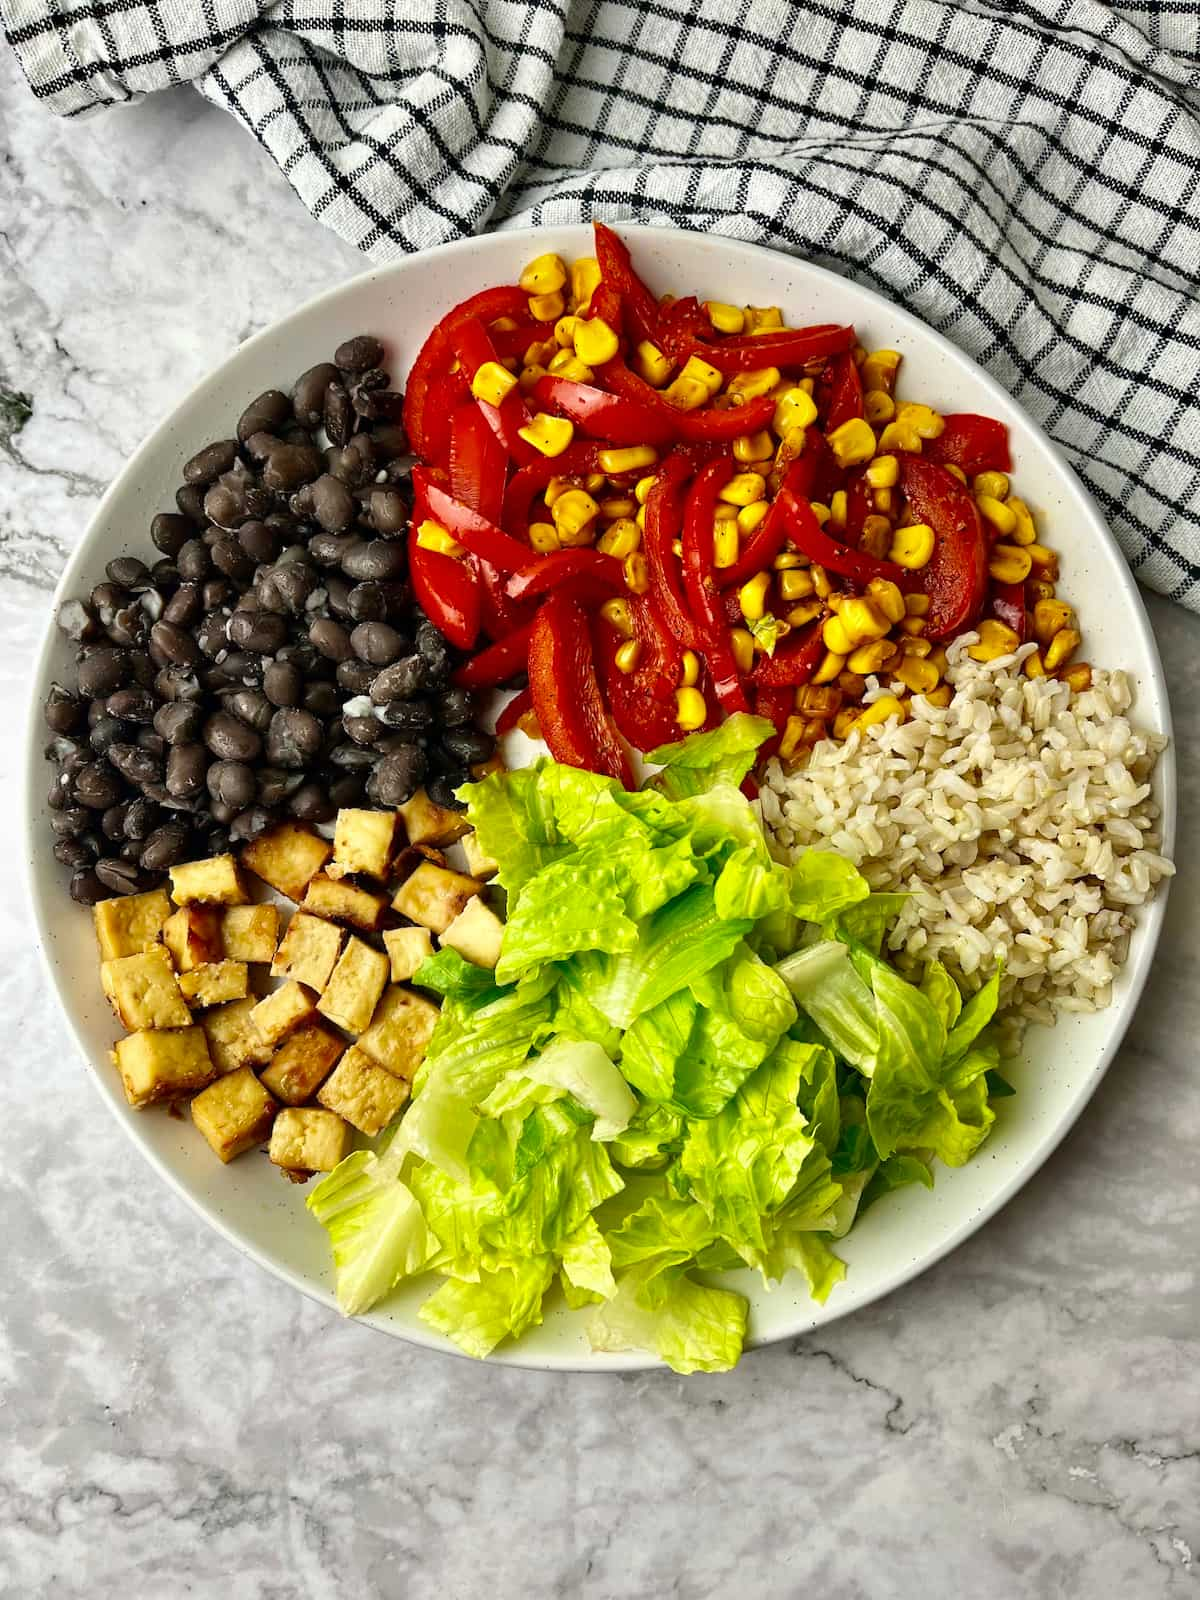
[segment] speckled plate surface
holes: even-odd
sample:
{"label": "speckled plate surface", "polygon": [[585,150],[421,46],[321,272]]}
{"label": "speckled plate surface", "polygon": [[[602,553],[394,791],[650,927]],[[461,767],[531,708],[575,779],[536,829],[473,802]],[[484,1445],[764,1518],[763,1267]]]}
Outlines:
{"label": "speckled plate surface", "polygon": [[[781,304],[788,324],[853,321],[867,347],[892,346],[904,352],[904,392],[943,411],[974,410],[1003,419],[1011,429],[1015,484],[1062,560],[1063,590],[1082,613],[1090,661],[1128,670],[1136,688],[1135,718],[1145,726],[1170,734],[1169,708],[1159,657],[1141,599],[1117,545],[1061,454],[998,385],[939,335],[872,292],[794,258],[711,236],[649,228],[629,229],[637,264],[653,287],[740,303]],[[211,438],[226,437],[247,400],[325,358],[343,337],[370,330],[388,341],[390,371],[398,384],[427,329],[449,306],[489,284],[514,280],[529,257],[550,249],[571,256],[591,253],[591,229],[572,226],[501,234],[446,246],[361,275],[311,302],[237,349],[155,430],[110,488],[61,579],[60,598],[86,593],[116,554],[146,554],[150,517],[172,504],[182,462]],[[1055,1148],[1093,1093],[1126,1032],[1153,957],[1166,903],[1162,892],[1142,916],[1111,1008],[1028,1034],[1024,1058],[1010,1074],[1019,1093],[1001,1104],[994,1133],[975,1160],[959,1171],[938,1170],[935,1190],[905,1189],[874,1208],[840,1247],[849,1275],[823,1308],[812,1303],[800,1281],[767,1293],[751,1273],[736,1275],[751,1302],[750,1345],[796,1336],[868,1303],[912,1278],[964,1240],[1014,1194]],[[42,762],[39,708],[51,680],[67,671],[70,648],[51,625],[32,669],[24,837],[32,911],[50,979],[76,1044],[102,1098],[159,1174],[224,1238],[296,1289],[334,1307],[326,1236],[304,1210],[305,1189],[285,1183],[265,1159],[251,1155],[222,1168],[187,1120],[129,1110],[107,1056],[117,1030],[100,990],[91,921],[66,896],[66,874],[51,854],[44,799],[50,769]],[[592,1355],[579,1316],[554,1303],[541,1327],[491,1358],[522,1365],[598,1371],[654,1365],[644,1354]],[[387,1333],[439,1349],[453,1349],[416,1318],[428,1283],[399,1291],[365,1320]],[[1168,747],[1156,774],[1168,851],[1174,836],[1175,759]]]}

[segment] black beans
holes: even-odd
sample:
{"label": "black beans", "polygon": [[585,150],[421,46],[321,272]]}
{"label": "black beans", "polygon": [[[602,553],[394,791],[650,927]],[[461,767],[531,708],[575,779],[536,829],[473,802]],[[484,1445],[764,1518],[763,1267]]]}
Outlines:
{"label": "black beans", "polygon": [[325,533],[321,533],[313,536],[308,545],[309,552],[316,565],[323,568],[338,568],[347,552],[359,542],[355,536],[350,535],[342,536]]}
{"label": "black beans", "polygon": [[[143,786],[154,783],[161,776],[162,770],[161,762],[154,755],[135,744],[113,743],[107,751],[107,760],[127,782],[136,786]],[[77,794],[80,789],[77,781]]]}
{"label": "black beans", "polygon": [[266,734],[273,716],[274,708],[270,700],[261,690],[253,688],[244,688],[229,695],[226,704],[228,709],[240,720],[260,734]]}
{"label": "black beans", "polygon": [[77,599],[62,603],[56,614],[56,624],[68,639],[76,643],[95,638],[99,632],[98,620],[90,607]]}
{"label": "black beans", "polygon": [[[342,448],[335,448],[327,453],[328,472],[352,488],[366,485],[376,470],[377,455],[375,442],[369,434],[361,433],[350,438]],[[333,384],[327,394],[327,414],[326,427],[328,432],[328,411],[329,397],[342,386]],[[330,431],[330,439],[337,444],[334,434]]]}
{"label": "black beans", "polygon": [[204,746],[196,741],[174,745],[167,759],[165,785],[168,794],[177,799],[187,799],[199,793],[203,787],[208,762]]}
{"label": "black beans", "polygon": [[106,574],[110,581],[129,590],[140,591],[150,587],[149,573],[147,567],[140,559],[130,556],[123,556],[110,561],[106,567]]}
{"label": "black beans", "polygon": [[357,622],[381,621],[387,616],[390,606],[390,597],[388,587],[382,583],[368,581],[354,586],[348,593],[346,602],[348,614]]}
{"label": "black beans", "polygon": [[292,407],[289,398],[278,390],[267,390],[250,403],[240,417],[237,427],[237,439],[244,444],[254,435],[263,432],[274,433],[292,417]]}
{"label": "black beans", "polygon": [[322,424],[324,416],[324,399],[326,390],[331,382],[339,381],[340,377],[337,367],[328,363],[321,363],[302,374],[293,388],[292,403],[296,418],[306,428],[316,428]]}
{"label": "black beans", "polygon": [[301,820],[317,823],[331,821],[337,810],[330,798],[328,790],[319,783],[310,782],[297,789],[289,799],[287,809],[291,815]]}
{"label": "black beans", "polygon": [[140,853],[140,864],[145,871],[156,873],[164,871],[184,858],[188,849],[189,830],[181,823],[166,823],[157,828],[146,837]]}
{"label": "black beans", "polygon": [[412,654],[387,667],[376,676],[370,692],[373,700],[380,705],[397,700],[409,700],[420,694],[429,684],[430,675],[423,659],[416,654]]}
{"label": "black beans", "polygon": [[463,727],[472,721],[475,709],[470,691],[454,687],[438,697],[435,702],[435,709],[438,719],[444,727],[451,728]]}
{"label": "black beans", "polygon": [[409,510],[405,498],[396,488],[383,485],[372,488],[367,498],[366,515],[372,527],[381,534],[393,535],[404,530],[408,522]]}
{"label": "black beans", "polygon": [[346,576],[356,581],[390,579],[402,576],[406,568],[406,559],[403,545],[397,540],[376,539],[359,543],[346,552],[342,562],[342,569]]}
{"label": "black beans", "polygon": [[155,630],[165,626],[171,626],[183,630],[193,625],[203,612],[202,589],[197,582],[182,582],[164,608],[161,619],[151,631],[151,643],[155,644]]}
{"label": "black beans", "polygon": [[358,335],[342,343],[334,353],[334,364],[345,372],[358,373],[379,366],[383,358],[383,347],[378,339],[370,335]]}
{"label": "black beans", "polygon": [[258,838],[275,824],[276,819],[272,812],[262,805],[252,805],[238,814],[230,825],[230,838],[235,842],[246,842]]}
{"label": "black beans", "polygon": [[331,619],[319,619],[311,624],[308,631],[308,638],[315,648],[326,658],[335,662],[346,660],[354,653],[349,634],[345,628]]}
{"label": "black beans", "polygon": [[489,759],[494,749],[495,741],[493,736],[481,730],[466,728],[458,728],[444,732],[441,742],[444,749],[463,764],[470,765]]}
{"label": "black beans", "polygon": [[304,709],[315,716],[326,720],[336,715],[340,707],[341,697],[333,685],[327,681],[316,681],[309,684],[304,692],[303,703]]}
{"label": "black beans", "polygon": [[88,651],[80,664],[78,674],[78,685],[80,693],[88,698],[105,696],[113,692],[125,682],[129,673],[128,658],[125,652],[109,646],[98,646]]}
{"label": "black beans", "polygon": [[[150,634],[151,647],[161,665],[171,665],[184,668],[192,668],[198,662],[200,653],[195,640],[185,627],[164,617],[152,627]],[[185,606],[179,609],[194,610],[199,600],[194,586],[188,585],[189,592]],[[176,597],[184,593],[182,587]]]}
{"label": "black beans", "polygon": [[304,679],[299,667],[290,661],[276,660],[265,671],[263,681],[263,691],[270,702],[277,707],[291,707],[298,704],[303,693]]}
{"label": "black beans", "polygon": [[343,714],[343,727],[348,738],[357,745],[367,747],[375,744],[384,731],[382,723],[373,715],[353,715]]}
{"label": "black beans", "polygon": [[229,534],[213,542],[210,554],[214,566],[226,576],[240,582],[250,580],[258,563],[244,548],[239,531],[238,535]]}
{"label": "black beans", "polygon": [[207,784],[210,795],[216,800],[236,813],[250,805],[256,794],[256,779],[252,768],[247,763],[228,760],[219,760],[210,766],[207,773]]}
{"label": "black beans", "polygon": [[83,701],[79,695],[72,693],[56,682],[51,685],[43,707],[44,717],[48,727],[54,732],[64,734],[74,731],[84,723],[86,715]]}
{"label": "black beans", "polygon": [[206,521],[203,508],[204,490],[197,485],[184,484],[176,492],[175,498],[178,513],[195,527],[203,527]]}
{"label": "black beans", "polygon": [[143,887],[140,871],[137,864],[123,859],[118,856],[110,856],[97,861],[94,874],[109,892],[114,895],[124,895],[136,893]]}
{"label": "black beans", "polygon": [[208,576],[212,569],[208,547],[201,539],[194,537],[185,542],[180,548],[175,557],[177,567],[182,580],[189,582],[199,582]]}
{"label": "black beans", "polygon": [[93,811],[102,811],[115,804],[122,795],[122,787],[118,774],[109,766],[100,762],[93,762],[85,765],[75,774],[74,795],[81,805]]}
{"label": "black beans", "polygon": [[364,662],[377,667],[383,667],[395,662],[404,650],[405,641],[402,635],[389,625],[381,621],[366,621],[358,624],[350,634],[350,644],[355,654]]}
{"label": "black beans", "polygon": [[324,460],[320,452],[312,444],[288,444],[280,443],[268,456],[262,467],[262,482],[265,488],[274,492],[291,493],[323,472]]}
{"label": "black beans", "polygon": [[258,734],[235,716],[226,711],[219,711],[208,719],[204,726],[202,737],[205,745],[219,760],[251,761],[257,756],[261,748],[261,740]]}
{"label": "black beans", "polygon": [[150,529],[152,543],[165,556],[174,560],[182,547],[192,535],[193,529],[190,518],[174,513],[160,513],[153,518]]}
{"label": "black beans", "polygon": [[182,475],[186,485],[207,485],[213,482],[234,465],[238,454],[238,440],[224,440],[214,442],[196,453],[184,466]]}
{"label": "black beans", "polygon": [[83,868],[74,873],[70,881],[69,891],[72,899],[82,905],[91,906],[110,896],[111,892],[100,880],[95,871],[89,868]]}
{"label": "black beans", "polygon": [[379,720],[388,728],[410,734],[424,733],[433,723],[433,707],[427,699],[405,701],[390,701],[379,708]]}
{"label": "black beans", "polygon": [[322,722],[311,711],[289,708],[278,710],[272,718],[266,741],[267,758],[272,765],[292,770],[303,769],[315,760],[320,751],[323,740]]}
{"label": "black beans", "polygon": [[427,764],[423,753],[417,746],[410,746],[385,757],[376,765],[367,782],[367,794],[376,804],[388,807],[398,806],[408,801],[424,779]]}
{"label": "black beans", "polygon": [[238,540],[247,557],[255,564],[268,564],[276,560],[280,547],[280,537],[278,529],[264,521],[252,520],[242,524],[238,531]]}
{"label": "black beans", "polygon": [[274,654],[284,643],[288,634],[287,625],[282,616],[268,611],[253,611],[239,610],[229,619],[227,634],[230,642],[245,650],[260,654]]}
{"label": "black beans", "polygon": [[138,687],[128,687],[117,691],[108,697],[105,710],[112,716],[137,723],[152,723],[157,705],[157,698],[151,691]]}
{"label": "black beans", "polygon": [[455,790],[461,783],[466,781],[468,775],[463,772],[458,774],[441,774],[429,780],[426,787],[429,798],[436,804],[446,809],[457,810],[464,810],[464,803],[456,797]]}
{"label": "black beans", "polygon": [[355,425],[355,415],[347,389],[339,380],[330,381],[325,393],[323,407],[323,421],[326,433],[332,444],[337,447],[344,447],[350,439]]}

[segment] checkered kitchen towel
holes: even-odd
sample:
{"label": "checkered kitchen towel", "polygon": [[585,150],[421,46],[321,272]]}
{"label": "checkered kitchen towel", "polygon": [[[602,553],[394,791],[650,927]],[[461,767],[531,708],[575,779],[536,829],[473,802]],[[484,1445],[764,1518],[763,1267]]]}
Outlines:
{"label": "checkered kitchen towel", "polygon": [[60,114],[75,115],[186,80],[239,117],[272,154],[312,214],[379,260],[488,227],[606,217],[660,222],[768,242],[844,272],[905,304],[984,364],[1060,442],[1106,511],[1140,579],[1200,610],[1200,4],[1193,0],[552,0],[0,0],[8,34],[35,92]]}

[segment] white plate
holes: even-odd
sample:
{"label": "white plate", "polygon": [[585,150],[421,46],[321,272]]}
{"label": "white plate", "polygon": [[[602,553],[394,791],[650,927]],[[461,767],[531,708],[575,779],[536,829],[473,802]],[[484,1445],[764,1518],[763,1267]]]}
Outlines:
{"label": "white plate", "polygon": [[[1169,710],[1160,661],[1140,597],[1116,543],[1061,455],[998,385],[940,336],[872,292],[799,260],[717,237],[648,228],[623,229],[651,286],[737,303],[781,304],[788,324],[853,321],[867,347],[892,346],[904,352],[903,390],[943,411],[979,411],[1004,420],[1010,427],[1017,485],[1062,559],[1064,591],[1082,613],[1090,661],[1128,670],[1136,684],[1138,721],[1169,734]],[[125,552],[146,555],[150,517],[172,505],[182,463],[207,440],[228,436],[247,400],[269,387],[285,385],[351,334],[370,330],[390,340],[392,378],[399,384],[424,333],[449,306],[485,286],[514,280],[531,256],[554,249],[568,257],[592,253],[590,229],[571,226],[499,234],[442,247],[362,275],[311,302],[237,350],[152,434],[109,490],[61,579],[59,599],[86,593],[110,558]],[[1032,1175],[1063,1137],[1099,1083],[1132,1017],[1151,961],[1165,910],[1162,892],[1142,917],[1112,1006],[1105,1012],[1030,1031],[1024,1060],[1014,1074],[1018,1095],[1002,1103],[995,1131],[976,1159],[959,1171],[938,1170],[935,1190],[907,1189],[875,1207],[841,1246],[850,1271],[824,1308],[811,1302],[799,1281],[766,1293],[749,1273],[739,1275],[752,1303],[751,1344],[795,1336],[868,1303],[925,1270],[979,1227]],[[116,1030],[100,990],[90,918],[67,899],[65,871],[52,858],[44,801],[49,776],[38,709],[52,678],[66,674],[70,649],[50,624],[34,672],[30,721],[26,845],[33,910],[53,987],[98,1091],[152,1165],[220,1234],[289,1284],[333,1307],[326,1236],[304,1210],[305,1190],[287,1183],[259,1156],[221,1167],[188,1121],[129,1110],[107,1056]],[[492,1359],[523,1365],[586,1370],[635,1368],[654,1364],[644,1354],[592,1355],[579,1317],[558,1306],[542,1326]],[[393,1335],[439,1349],[452,1349],[415,1316],[427,1285],[401,1291],[364,1320]],[[1175,761],[1169,748],[1159,765],[1157,782],[1168,849],[1174,829]]]}

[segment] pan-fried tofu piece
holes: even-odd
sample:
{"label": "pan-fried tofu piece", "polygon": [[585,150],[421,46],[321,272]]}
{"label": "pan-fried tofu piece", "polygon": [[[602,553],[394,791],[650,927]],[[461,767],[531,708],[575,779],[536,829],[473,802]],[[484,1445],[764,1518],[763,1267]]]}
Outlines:
{"label": "pan-fried tofu piece", "polygon": [[179,976],[178,986],[187,1003],[194,1008],[200,1009],[244,998],[248,992],[248,968],[246,962],[223,960],[197,967]]}
{"label": "pan-fried tofu piece", "polygon": [[364,931],[377,931],[388,907],[388,895],[369,890],[346,880],[336,880],[324,874],[317,874],[309,884],[302,903],[302,910],[316,916],[349,924]]}
{"label": "pan-fried tofu piece", "polygon": [[467,960],[481,967],[494,968],[499,960],[505,926],[480,897],[474,897],[441,935],[439,942],[442,947],[455,949]]}
{"label": "pan-fried tofu piece", "polygon": [[254,1005],[251,1020],[264,1044],[273,1047],[295,1028],[314,1018],[316,997],[311,991],[294,980],[289,981]]}
{"label": "pan-fried tofu piece", "polygon": [[242,848],[242,862],[251,871],[289,899],[299,902],[309,881],[325,864],[332,852],[332,846],[307,825],[291,821],[282,823]]}
{"label": "pan-fried tofu piece", "polygon": [[359,1033],[368,1026],[380,997],[388,981],[390,966],[389,957],[356,938],[351,936],[317,1005],[317,1009],[337,1025],[352,1033]]}
{"label": "pan-fried tofu piece", "polygon": [[340,953],[343,936],[341,929],[322,919],[297,911],[292,917],[271,965],[271,976],[291,977],[317,990],[324,989]]}
{"label": "pan-fried tofu piece", "polygon": [[269,1160],[293,1177],[306,1178],[315,1172],[331,1172],[350,1150],[351,1130],[347,1123],[333,1112],[318,1108],[299,1108],[284,1106],[274,1120],[268,1152]]}
{"label": "pan-fried tofu piece", "polygon": [[217,907],[197,904],[182,906],[169,917],[163,927],[163,940],[171,954],[178,972],[185,972],[205,964],[221,961],[224,953],[221,935],[221,911]]}
{"label": "pan-fried tofu piece", "polygon": [[156,1029],[187,1028],[192,1019],[179,988],[169,954],[164,945],[156,945],[147,951],[101,964],[101,981],[104,992],[122,1024],[130,1031]]}
{"label": "pan-fried tofu piece", "polygon": [[333,863],[344,873],[360,873],[379,879],[386,878],[390,865],[394,846],[396,818],[393,812],[343,807],[338,813],[335,824]]}
{"label": "pan-fried tofu piece", "polygon": [[93,909],[94,923],[101,959],[107,961],[143,952],[158,942],[164,925],[171,913],[170,900],[164,888],[140,894],[118,897],[98,902]]}
{"label": "pan-fried tofu piece", "polygon": [[204,1031],[198,1025],[174,1030],[132,1033],[116,1042],[114,1057],[129,1105],[138,1109],[202,1089],[213,1080],[218,1070],[211,1059]]}
{"label": "pan-fried tofu piece", "polygon": [[181,864],[169,869],[171,881],[171,895],[177,905],[196,903],[227,905],[245,904],[247,897],[236,859],[231,853],[209,858]]}
{"label": "pan-fried tofu piece", "polygon": [[271,1048],[262,1039],[251,1018],[257,1002],[252,996],[207,1010],[199,1020],[208,1041],[209,1053],[218,1073],[227,1073],[243,1067],[261,1067],[271,1059]]}
{"label": "pan-fried tofu piece", "polygon": [[398,1077],[410,1081],[423,1060],[438,1016],[438,1006],[410,990],[392,985],[383,995],[370,1026],[358,1039],[357,1044],[369,1057]]}
{"label": "pan-fried tofu piece", "polygon": [[407,982],[433,952],[431,935],[428,929],[414,926],[387,930],[383,934],[383,941],[391,963],[391,978],[394,983]]}
{"label": "pan-fried tofu piece", "polygon": [[274,904],[248,904],[225,909],[221,916],[220,930],[225,954],[228,958],[249,963],[266,963],[272,961],[279,941],[279,910]]}
{"label": "pan-fried tofu piece", "polygon": [[277,1108],[275,1101],[248,1067],[220,1077],[190,1102],[193,1120],[215,1153],[225,1164],[268,1137]]}
{"label": "pan-fried tofu piece", "polygon": [[417,867],[401,886],[392,902],[394,909],[413,922],[423,925],[440,935],[483,886],[477,880],[426,861]]}
{"label": "pan-fried tofu piece", "polygon": [[418,789],[407,802],[397,808],[410,844],[442,846],[452,843],[469,831],[471,826],[464,812],[442,807],[431,800],[424,789]]}
{"label": "pan-fried tofu piece", "polygon": [[473,830],[462,837],[461,846],[470,875],[480,880],[487,880],[495,876],[499,865],[497,861],[486,854],[480,846],[477,835]]}
{"label": "pan-fried tofu piece", "polygon": [[377,1064],[361,1049],[353,1045],[342,1057],[338,1065],[317,1094],[318,1103],[340,1116],[365,1135],[374,1136],[392,1121],[408,1098],[409,1088],[407,1083]]}
{"label": "pan-fried tofu piece", "polygon": [[261,1075],[261,1080],[278,1099],[289,1105],[298,1105],[310,1100],[346,1048],[343,1039],[319,1021],[300,1026],[285,1039]]}

